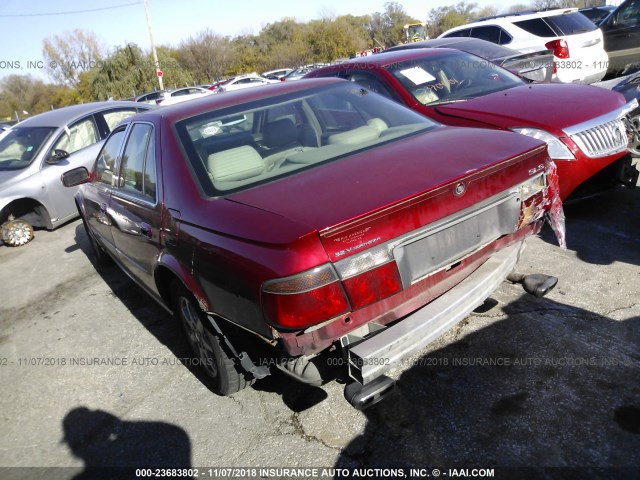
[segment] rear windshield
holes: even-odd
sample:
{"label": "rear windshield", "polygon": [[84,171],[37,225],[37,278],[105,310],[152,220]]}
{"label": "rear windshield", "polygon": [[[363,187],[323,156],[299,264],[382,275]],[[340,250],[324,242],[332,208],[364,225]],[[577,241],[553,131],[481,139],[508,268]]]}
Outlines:
{"label": "rear windshield", "polygon": [[546,21],[553,25],[555,29],[559,31],[561,35],[570,35],[593,31],[597,29],[595,24],[581,13],[579,12],[574,12],[568,14],[545,17]]}
{"label": "rear windshield", "polygon": [[579,12],[573,12],[571,13],[544,17],[514,22],[515,25],[532,34],[541,37],[553,37],[583,33],[593,31],[597,28],[593,22]]}
{"label": "rear windshield", "polygon": [[269,182],[347,157],[351,154],[434,128],[438,124],[380,95],[347,81],[336,85],[317,87],[201,114],[175,123],[175,130],[187,156],[193,173],[204,194],[208,196],[217,196]]}

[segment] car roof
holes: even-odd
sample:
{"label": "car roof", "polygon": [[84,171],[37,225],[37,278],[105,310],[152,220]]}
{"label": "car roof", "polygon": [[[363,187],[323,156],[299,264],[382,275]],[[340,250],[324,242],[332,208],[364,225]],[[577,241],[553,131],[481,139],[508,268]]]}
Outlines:
{"label": "car roof", "polygon": [[434,55],[439,55],[446,52],[455,52],[459,54],[460,50],[449,48],[414,48],[410,49],[386,51],[373,55],[353,58],[327,67],[322,67],[325,69],[340,69],[341,65],[352,67],[355,65],[385,67],[390,64],[416,59],[423,58]]}
{"label": "car roof", "polygon": [[465,48],[461,48],[460,44],[468,46],[473,46],[477,49],[490,49],[496,53],[500,52],[505,56],[509,54],[516,55],[520,53],[507,47],[500,45],[481,39],[473,37],[443,37],[423,41],[415,42],[390,48],[384,52],[421,48],[447,48],[458,49],[466,51]]}
{"label": "car roof", "polygon": [[76,120],[89,114],[108,109],[123,107],[134,108],[146,108],[135,102],[129,101],[106,101],[104,102],[96,102],[70,106],[61,108],[36,115],[20,122],[20,127],[56,127],[66,125]]}
{"label": "car roof", "polygon": [[[560,9],[556,9],[536,11],[527,11],[484,17],[474,20],[468,24],[461,27],[466,27],[469,25],[477,26],[486,23],[496,23],[495,20],[503,20],[510,22],[516,19],[520,21],[531,19],[574,13],[579,10],[576,8],[564,8]],[[450,30],[458,29],[460,27],[455,27]]]}
{"label": "car roof", "polygon": [[265,85],[258,88],[251,88],[229,91],[222,94],[205,96],[186,102],[166,106],[139,114],[135,119],[144,120],[149,120],[160,117],[172,122],[214,110],[226,108],[251,102],[256,102],[276,96],[283,95],[326,85],[343,83],[345,80],[333,78],[322,78],[318,79],[308,79],[296,82],[282,82]]}

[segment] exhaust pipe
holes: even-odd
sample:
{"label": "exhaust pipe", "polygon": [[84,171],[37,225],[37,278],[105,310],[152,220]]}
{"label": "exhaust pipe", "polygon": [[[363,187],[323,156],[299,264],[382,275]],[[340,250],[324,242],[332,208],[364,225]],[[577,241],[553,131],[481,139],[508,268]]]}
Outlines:
{"label": "exhaust pipe", "polygon": [[548,294],[558,283],[558,278],[542,274],[535,274],[525,275],[513,272],[507,276],[507,280],[515,284],[516,283],[521,284],[526,292],[540,298]]}
{"label": "exhaust pipe", "polygon": [[390,392],[395,388],[395,380],[383,375],[364,385],[356,381],[347,385],[344,390],[344,394],[345,398],[352,406],[358,410],[362,410],[371,406],[379,402]]}

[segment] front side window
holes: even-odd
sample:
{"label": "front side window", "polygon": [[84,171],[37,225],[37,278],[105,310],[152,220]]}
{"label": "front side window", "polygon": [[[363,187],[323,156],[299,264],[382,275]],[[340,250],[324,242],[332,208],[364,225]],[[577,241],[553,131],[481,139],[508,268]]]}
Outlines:
{"label": "front side window", "polygon": [[124,137],[125,131],[125,127],[123,126],[113,133],[107,140],[97,158],[94,170],[94,182],[113,187],[115,175],[114,174],[117,158],[119,154]]}
{"label": "front side window", "polygon": [[25,168],[31,164],[36,157],[38,153],[53,134],[56,129],[52,127],[13,127],[13,128],[0,139],[0,171],[11,170],[19,170]]}
{"label": "front side window", "polygon": [[386,67],[400,82],[408,92],[424,105],[435,105],[463,101],[523,85],[523,81],[515,75],[485,59],[463,52],[443,52],[404,62],[394,63]]}
{"label": "front side window", "polygon": [[640,25],[640,0],[636,0],[631,2],[620,10],[616,17],[619,25],[626,27],[632,26],[636,26]]}
{"label": "front side window", "polygon": [[53,150],[60,149],[65,151],[70,154],[92,145],[100,140],[96,126],[92,116],[79,121],[67,128],[66,128],[61,137],[56,143]]}
{"label": "front side window", "polygon": [[145,168],[145,162],[148,158],[150,164],[155,164],[154,153],[154,147],[149,148],[152,143],[153,133],[153,129],[150,124],[137,123],[133,125],[124,150],[120,167],[120,183],[119,187],[121,191],[153,201],[155,201],[155,190],[156,186],[155,173],[155,168],[152,172]]}

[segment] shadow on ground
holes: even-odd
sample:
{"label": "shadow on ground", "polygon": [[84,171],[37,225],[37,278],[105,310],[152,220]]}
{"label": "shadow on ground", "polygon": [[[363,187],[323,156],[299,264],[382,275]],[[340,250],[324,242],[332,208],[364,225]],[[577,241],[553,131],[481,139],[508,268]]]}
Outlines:
{"label": "shadow on ground", "polygon": [[[171,424],[162,422],[136,422],[124,421],[109,413],[101,410],[90,410],[84,407],[78,407],[68,412],[63,420],[64,440],[74,455],[85,463],[85,470],[73,478],[75,480],[111,478],[126,479],[140,478],[135,469],[189,469],[191,465],[191,442],[186,432],[181,428]],[[178,478],[192,478],[179,475]]]}
{"label": "shadow on ground", "polygon": [[[481,468],[508,467],[628,467],[637,474],[640,468],[640,317],[618,321],[546,299],[523,296],[502,308],[471,316],[467,321],[478,323],[479,329],[422,358],[402,374],[393,393],[384,400],[364,411],[368,420],[365,431],[348,445],[336,464],[336,468],[361,467],[429,467],[443,469],[463,466]],[[515,478],[526,478],[526,472],[516,472]]]}
{"label": "shadow on ground", "polygon": [[[608,265],[617,261],[634,265],[640,265],[640,187],[633,189],[619,187],[595,197],[564,205],[566,221],[566,228],[567,248],[576,252],[580,259],[589,263],[601,265]],[[557,245],[557,239],[547,224],[542,233],[542,238],[548,243]]]}

